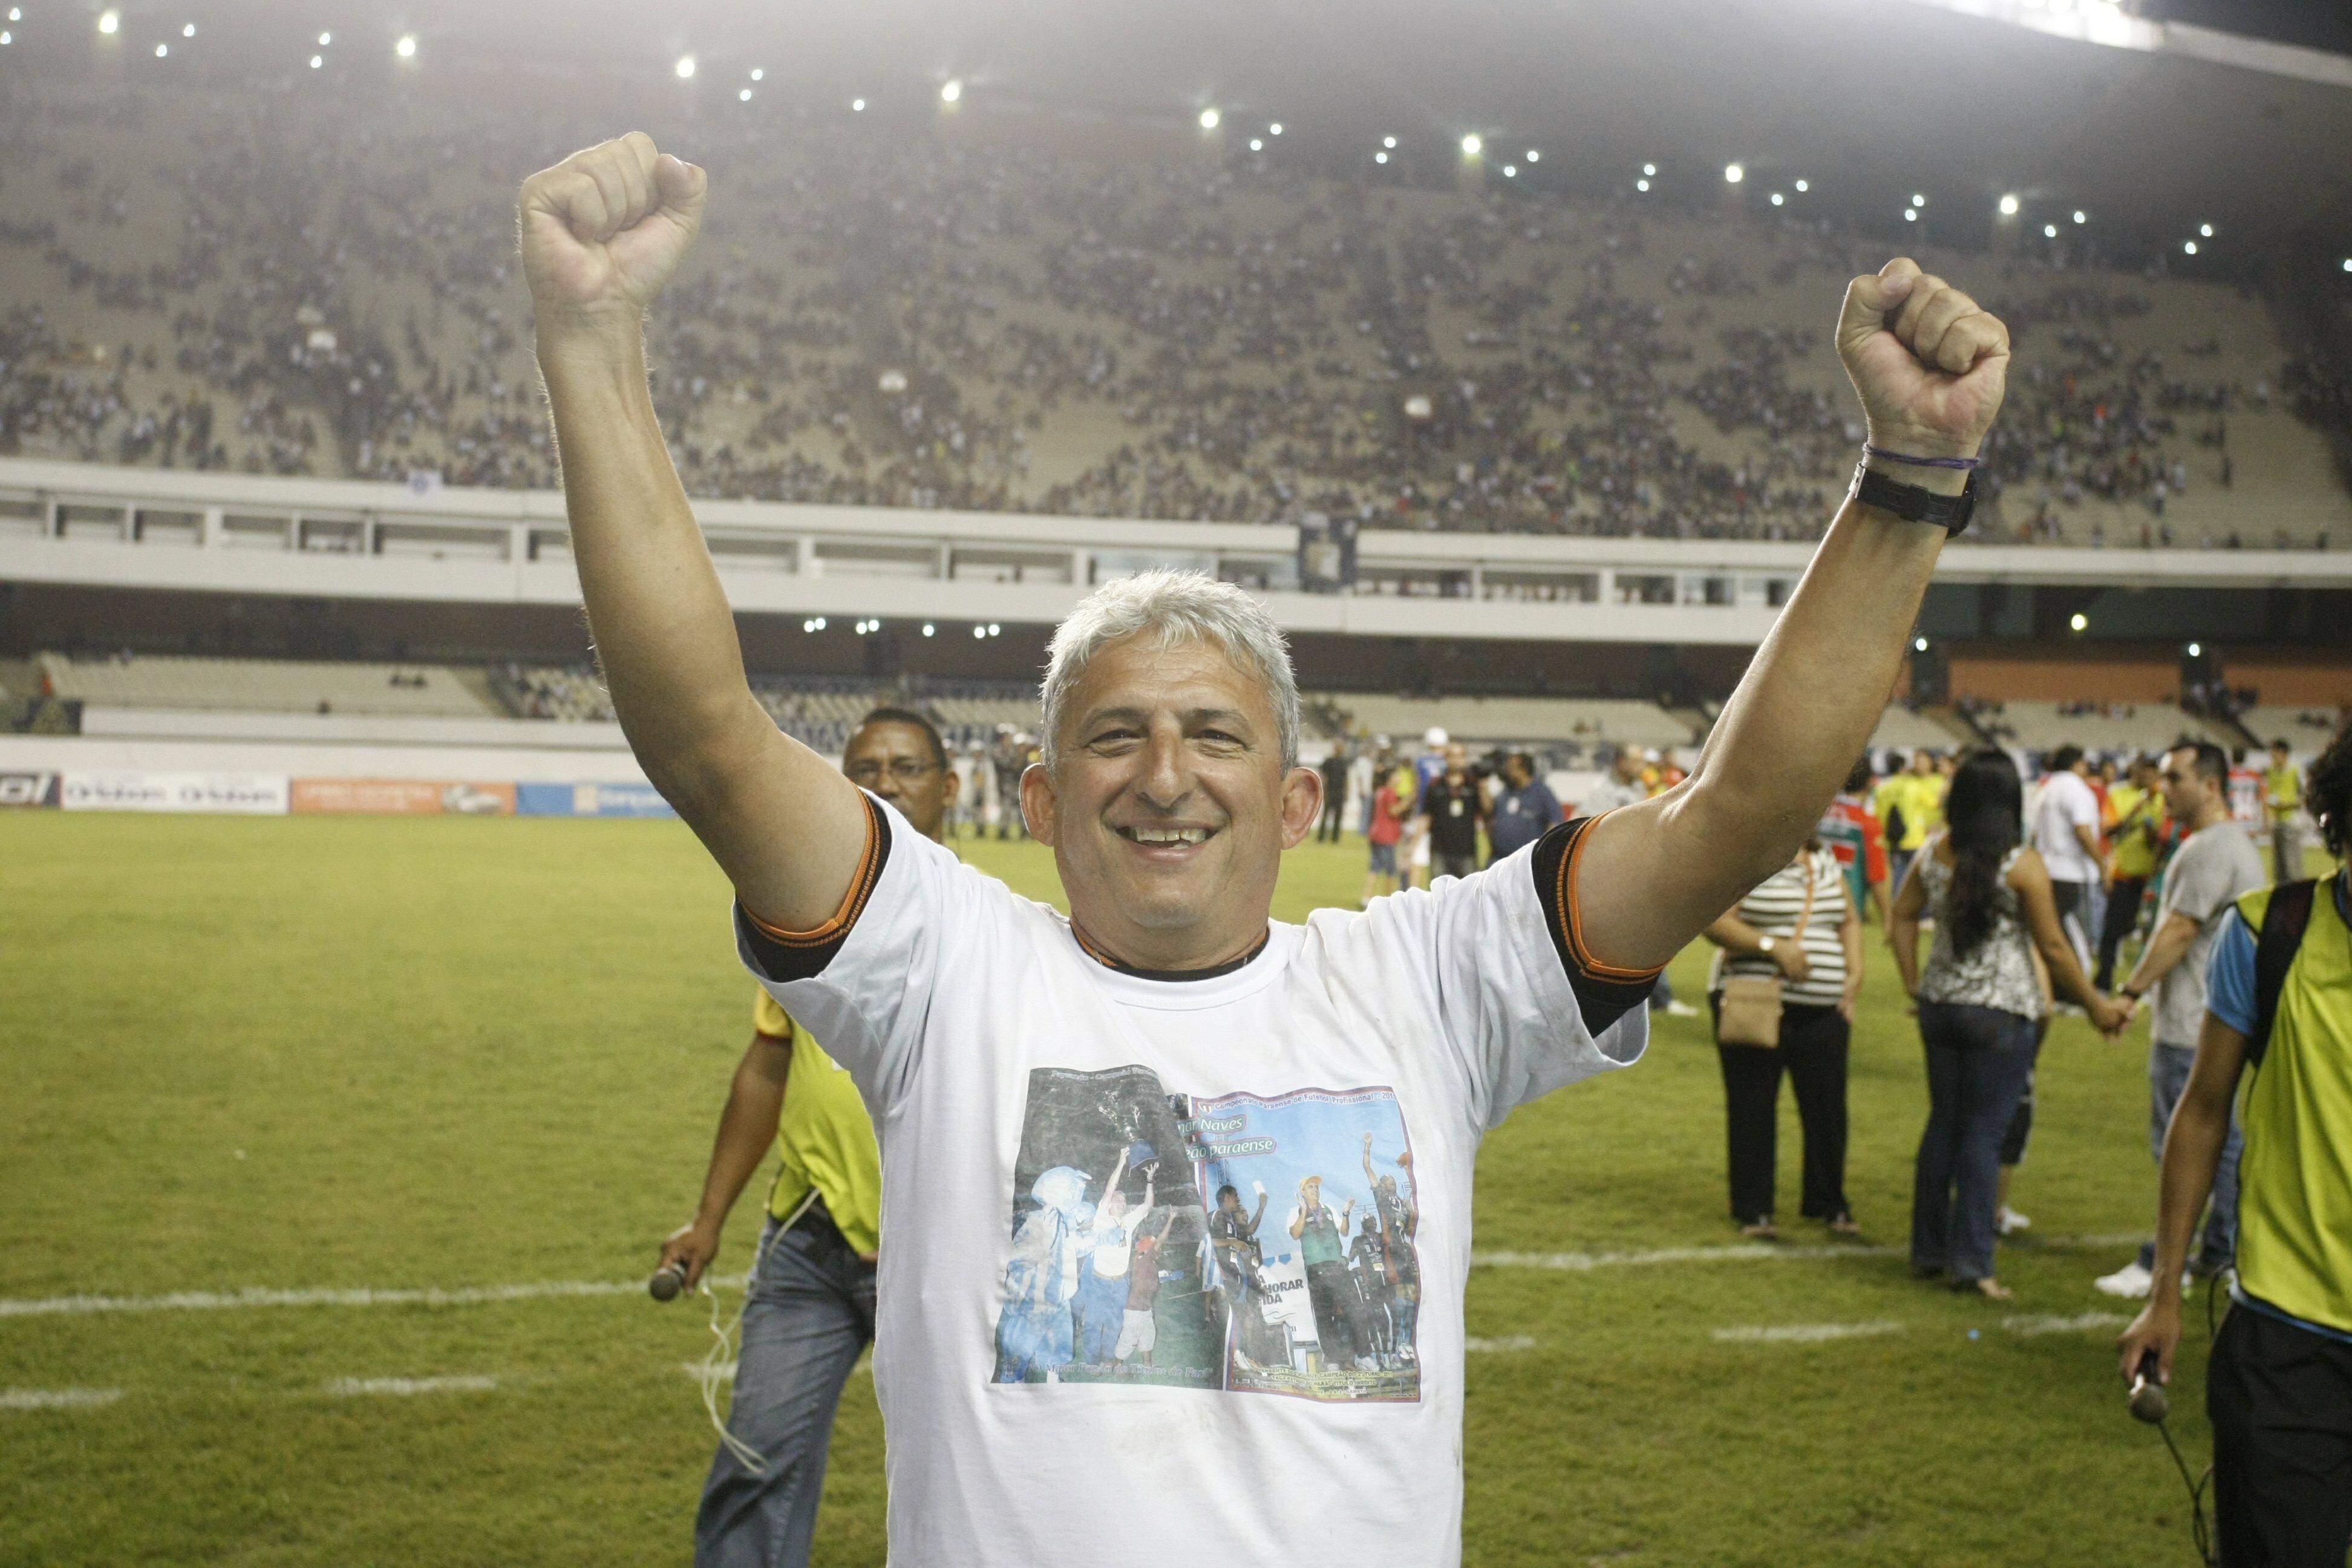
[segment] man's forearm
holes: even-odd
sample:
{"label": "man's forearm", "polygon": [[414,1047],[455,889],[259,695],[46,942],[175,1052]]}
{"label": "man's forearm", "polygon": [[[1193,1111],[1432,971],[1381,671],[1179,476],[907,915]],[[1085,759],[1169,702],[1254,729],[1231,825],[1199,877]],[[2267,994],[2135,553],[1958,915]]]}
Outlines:
{"label": "man's forearm", "polygon": [[2227,1137],[2231,1111],[2226,1102],[2216,1110],[2200,1100],[2185,1096],[2178,1105],[2165,1142],[2160,1177],[2154,1291],[2164,1298],[2177,1300],[2195,1227],[2207,1205]]}
{"label": "man's forearm", "polygon": [[755,1173],[777,1138],[785,1083],[780,1072],[764,1071],[757,1059],[762,1051],[776,1051],[782,1062],[782,1048],[769,1045],[765,1037],[757,1037],[735,1076],[717,1131],[696,1221],[714,1230],[721,1227],[751,1175]]}
{"label": "man's forearm", "polygon": [[1948,535],[1941,527],[1895,519],[1850,500],[1842,507],[1808,570],[1717,723],[1692,778],[1682,786],[1627,810],[1616,832],[1596,831],[1582,873],[1584,889],[1612,887],[1641,891],[1610,904],[1608,963],[1636,968],[1661,964],[1760,880],[1788,863],[1816,825],[1884,712],[1922,597]]}
{"label": "man's forearm", "polygon": [[541,342],[539,359],[551,410],[574,553],[593,638],[618,717],[635,753],[657,785],[677,777],[698,752],[758,712],[747,683],[732,616],[664,439],[647,389],[642,340],[633,333],[581,341]]}
{"label": "man's forearm", "polygon": [[2176,916],[2168,918],[2148,944],[2123,988],[2134,996],[2144,996],[2155,988],[2184,958],[2194,941],[2198,926]]}

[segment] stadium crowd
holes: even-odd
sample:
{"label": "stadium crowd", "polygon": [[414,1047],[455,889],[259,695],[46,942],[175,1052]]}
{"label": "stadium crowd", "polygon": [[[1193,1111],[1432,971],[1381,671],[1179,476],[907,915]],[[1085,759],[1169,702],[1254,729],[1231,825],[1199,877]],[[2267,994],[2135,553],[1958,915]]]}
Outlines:
{"label": "stadium crowd", "polygon": [[[683,475],[695,493],[799,501],[1280,522],[1319,512],[1384,527],[1742,539],[1811,538],[1843,484],[1859,434],[1818,326],[1819,304],[1884,247],[1813,224],[1760,216],[1706,224],[1625,202],[1379,186],[1299,174],[1263,158],[1078,157],[1040,135],[948,136],[804,112],[782,134],[772,119],[715,120],[697,131],[727,193],[718,233],[654,322],[655,391]],[[126,463],[501,487],[555,483],[511,249],[510,172],[551,162],[588,131],[435,100],[360,118],[299,93],[265,107],[189,93],[167,107],[186,135],[139,136],[162,103],[65,100],[20,135],[29,155],[1,176],[27,218],[0,223],[0,278],[53,280],[0,316],[0,451]],[[2020,345],[2009,410],[1987,450],[1988,534],[2032,542],[2315,545],[2315,538],[2175,531],[2183,495],[2254,479],[2230,431],[2290,417],[2261,349],[2168,348],[2158,301],[2200,287],[2213,309],[2243,309],[2221,289],[2009,258],[1989,291]]]}

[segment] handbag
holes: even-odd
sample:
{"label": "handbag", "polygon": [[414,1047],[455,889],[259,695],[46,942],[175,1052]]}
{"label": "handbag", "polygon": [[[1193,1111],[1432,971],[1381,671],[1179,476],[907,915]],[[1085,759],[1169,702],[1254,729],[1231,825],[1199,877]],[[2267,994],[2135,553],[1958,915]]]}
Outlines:
{"label": "handbag", "polygon": [[[1785,986],[1780,973],[1767,974],[1731,974],[1727,977],[1720,994],[1717,1036],[1719,1044],[1776,1048],[1779,1045]],[[1806,890],[1798,921],[1791,935],[1784,940],[1801,945],[1814,900],[1817,880],[1812,855],[1803,857]]]}

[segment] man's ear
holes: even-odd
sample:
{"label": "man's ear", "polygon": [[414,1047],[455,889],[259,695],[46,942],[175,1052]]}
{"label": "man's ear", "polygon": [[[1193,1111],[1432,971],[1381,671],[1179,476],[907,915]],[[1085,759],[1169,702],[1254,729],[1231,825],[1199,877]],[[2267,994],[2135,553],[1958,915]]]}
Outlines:
{"label": "man's ear", "polygon": [[1027,829],[1034,839],[1049,846],[1054,845],[1058,826],[1058,801],[1051,784],[1049,773],[1040,762],[1025,767],[1020,782],[1020,805]]}
{"label": "man's ear", "polygon": [[1318,771],[1301,766],[1289,769],[1284,781],[1281,812],[1283,831],[1282,847],[1286,849],[1303,843],[1320,817],[1323,800],[1323,782]]}

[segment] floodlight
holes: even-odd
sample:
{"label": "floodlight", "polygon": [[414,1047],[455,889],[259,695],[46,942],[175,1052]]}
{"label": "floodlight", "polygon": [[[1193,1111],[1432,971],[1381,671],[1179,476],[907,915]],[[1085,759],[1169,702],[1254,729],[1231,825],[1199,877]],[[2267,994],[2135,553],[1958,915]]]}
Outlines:
{"label": "floodlight", "polygon": [[1461,141],[1461,150],[1465,157],[1477,157],[1483,150],[1483,138],[1475,132],[1464,136]]}
{"label": "floodlight", "polygon": [[749,102],[752,96],[752,89],[746,87],[739,90],[739,101]]}
{"label": "floodlight", "polygon": [[21,7],[11,6],[7,14],[7,20],[12,23],[20,22],[22,18]]}
{"label": "floodlight", "polygon": [[826,629],[828,624],[826,617],[818,615],[814,621],[814,630],[821,631]]}
{"label": "floodlight", "polygon": [[1643,174],[1646,177],[1654,177],[1657,172],[1656,165],[1651,163],[1645,163],[1643,166]]}
{"label": "floodlight", "polygon": [[983,639],[986,636],[985,626],[974,626],[972,634],[976,639]]}
{"label": "floodlight", "polygon": [[2085,224],[2086,220],[2086,215],[2082,209],[2075,209],[2072,215],[2073,222],[2078,225]]}
{"label": "floodlight", "polygon": [[2015,216],[2019,211],[2021,204],[2018,196],[2013,194],[2005,194],[2000,198],[1999,208],[2001,215],[2005,216]]}
{"label": "floodlight", "polygon": [[1541,155],[1539,150],[1529,148],[1525,154],[1525,162],[1530,164],[1539,163]]}
{"label": "floodlight", "polygon": [[764,79],[764,68],[753,68],[749,73],[750,80],[756,84]]}
{"label": "floodlight", "polygon": [[2347,273],[2352,273],[2352,257],[2347,257],[2343,259],[2342,269]]}
{"label": "floodlight", "polygon": [[1219,110],[1213,106],[1201,110],[1198,117],[1200,127],[1205,131],[1214,131],[1222,121]]}
{"label": "floodlight", "polygon": [[321,47],[331,45],[332,33],[321,31],[317,41]]}
{"label": "floodlight", "polygon": [[1397,145],[1397,138],[1392,135],[1383,136],[1382,143],[1383,147],[1390,150],[1395,149]]}
{"label": "floodlight", "polygon": [[1911,198],[1911,205],[1916,207],[1924,207],[1927,203],[1927,198],[1922,194],[1915,193]]}
{"label": "floodlight", "polygon": [[2076,612],[2070,618],[2070,628],[2078,634],[2087,629],[2087,617],[2084,613]]}
{"label": "floodlight", "polygon": [[1745,174],[1743,166],[1737,163],[1727,164],[1724,173],[1724,176],[1727,184],[1736,184],[1743,182]]}
{"label": "floodlight", "polygon": [[1651,189],[1651,182],[1647,179],[1643,179],[1636,182],[1636,191],[1645,193]]}
{"label": "floodlight", "polygon": [[1915,651],[1924,653],[1927,651],[1929,645],[1927,639],[1923,637],[1915,637],[1913,645]]}
{"label": "floodlight", "polygon": [[695,74],[697,67],[695,58],[689,55],[679,57],[675,66],[675,74],[681,79],[691,79]]}
{"label": "floodlight", "polygon": [[2198,255],[2199,247],[2196,241],[2192,240],[2184,243],[2184,253],[2190,256]]}
{"label": "floodlight", "polygon": [[13,44],[13,35],[7,31],[0,30],[0,47],[5,47]]}
{"label": "floodlight", "polygon": [[1386,164],[1389,161],[1389,154],[1384,151],[1375,153],[1374,156],[1376,163]]}
{"label": "floodlight", "polygon": [[1278,136],[1284,133],[1284,126],[1279,122],[1272,122],[1268,128],[1268,135],[1273,136]]}
{"label": "floodlight", "polygon": [[417,52],[417,41],[414,34],[402,36],[395,47],[395,52],[398,57],[404,59],[415,58]]}
{"label": "floodlight", "polygon": [[102,13],[98,20],[97,26],[100,35],[112,36],[119,31],[121,22],[120,12],[110,9]]}
{"label": "floodlight", "polygon": [[191,22],[184,25],[182,31],[182,37],[186,38],[193,37],[196,32],[196,25]]}
{"label": "floodlight", "polygon": [[310,58],[310,68],[317,69],[321,68],[323,65],[323,57],[314,54]]}
{"label": "floodlight", "polygon": [[921,628],[921,635],[926,637],[934,637],[936,628],[934,623],[925,622]]}
{"label": "floodlight", "polygon": [[951,79],[941,87],[940,95],[942,102],[952,104],[958,102],[962,95],[962,84],[960,79]]}
{"label": "floodlight", "polygon": [[2188,656],[2193,658],[2201,657],[2201,643],[2192,642],[2188,645],[2187,650]]}
{"label": "floodlight", "polygon": [[866,107],[866,100],[861,97],[852,100],[851,107],[854,112],[863,112]]}
{"label": "floodlight", "polygon": [[1770,204],[1777,207],[1785,205],[1785,195],[1780,192],[1772,192],[1770,197]]}
{"label": "floodlight", "polygon": [[2043,232],[2045,238],[2054,238],[2058,233],[2058,229],[2054,224],[2044,224]]}
{"label": "floodlight", "polygon": [[167,57],[169,53],[168,44],[159,43],[155,46],[154,54],[159,58]]}
{"label": "floodlight", "polygon": [[1262,152],[1265,144],[1263,139],[1254,138],[1249,142],[1249,148],[1254,153]]}
{"label": "floodlight", "polygon": [[1503,173],[1507,178],[1515,177],[1517,172],[1517,164],[1506,164],[1503,169]]}
{"label": "floodlight", "polygon": [[1799,179],[1794,182],[1794,189],[1801,194],[1808,192],[1810,187],[1808,180]]}
{"label": "floodlight", "polygon": [[2214,231],[2213,225],[2207,223],[2200,226],[2200,237],[2208,238],[2212,237]]}
{"label": "floodlight", "polygon": [[1916,222],[1918,215],[1916,207],[1906,207],[1904,214],[1905,221]]}
{"label": "floodlight", "polygon": [[1000,624],[991,622],[988,626],[989,636],[993,637],[1001,635],[1002,628]]}

